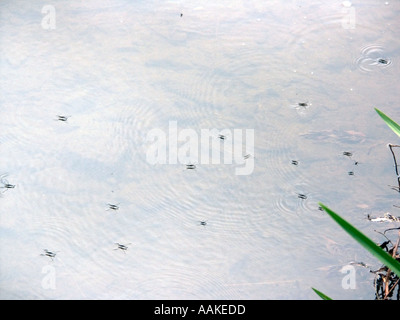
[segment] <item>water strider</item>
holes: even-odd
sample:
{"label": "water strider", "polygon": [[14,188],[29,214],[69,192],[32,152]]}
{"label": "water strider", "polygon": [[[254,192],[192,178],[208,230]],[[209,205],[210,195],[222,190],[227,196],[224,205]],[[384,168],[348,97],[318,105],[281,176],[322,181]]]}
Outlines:
{"label": "water strider", "polygon": [[387,65],[389,63],[387,59],[381,58],[378,60],[378,63]]}
{"label": "water strider", "polygon": [[15,187],[16,185],[11,184],[4,178],[8,175],[6,174],[5,174],[0,177],[0,182],[4,185],[0,187],[0,188],[5,189],[3,192],[3,193],[8,189],[16,188]]}
{"label": "water strider", "polygon": [[118,205],[120,204],[111,204],[109,203],[107,204],[109,208],[108,207],[107,211],[112,210],[116,211],[117,209],[118,211],[119,207]]}
{"label": "water strider", "polygon": [[308,198],[307,197],[305,194],[297,193],[298,197],[299,198],[304,200]]}
{"label": "water strider", "polygon": [[57,115],[57,117],[56,121],[59,121],[66,122],[70,116]]}
{"label": "water strider", "polygon": [[117,246],[118,247],[113,250],[122,250],[125,254],[128,249],[128,245],[132,244],[130,243],[126,244],[126,245],[118,243],[115,243]]}
{"label": "water strider", "polygon": [[198,222],[201,224],[199,225],[206,226],[207,225],[207,221],[203,220]]}
{"label": "water strider", "polygon": [[45,253],[42,253],[41,256],[47,256],[51,258],[52,261],[53,259],[56,255],[56,253],[54,252],[52,252],[46,249],[43,249]]}

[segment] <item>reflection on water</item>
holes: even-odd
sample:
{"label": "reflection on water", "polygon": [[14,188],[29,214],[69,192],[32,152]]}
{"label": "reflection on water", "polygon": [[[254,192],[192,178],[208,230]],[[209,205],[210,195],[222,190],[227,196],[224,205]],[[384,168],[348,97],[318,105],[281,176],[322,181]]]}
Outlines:
{"label": "reflection on water", "polygon": [[[398,100],[398,4],[375,1],[334,3],[322,6],[319,1],[219,2],[153,2],[105,1],[87,2],[61,0],[52,3],[57,16],[53,26],[40,5],[31,3],[29,7],[7,2],[0,4],[1,97],[0,101],[1,187],[0,294],[1,298],[70,299],[313,299],[317,298],[310,288],[317,287],[332,297],[369,299],[374,297],[369,274],[357,273],[357,289],[347,291],[341,286],[343,275],[340,270],[354,260],[372,265],[377,263],[340,232],[319,208],[319,200],[341,213],[371,237],[376,237],[365,214],[392,210],[397,194],[385,186],[394,183],[392,164],[386,145],[392,137],[372,107],[379,107],[396,119],[400,119],[396,104]],[[237,154],[239,161],[206,163],[199,157],[183,154],[188,162],[152,163],[146,158],[149,148],[148,133],[155,129],[167,135],[170,144],[170,122],[177,123],[178,132],[192,132],[199,138],[203,129],[215,130],[208,146],[199,145],[199,151],[213,151],[222,158]],[[234,130],[254,130],[254,150],[249,149],[245,134],[239,144],[235,139]],[[255,164],[249,175],[234,174],[247,160]],[[230,143],[234,146],[230,154],[223,154]],[[180,140],[176,142],[182,149],[188,141]],[[174,145],[169,144],[166,151],[169,156]]]}

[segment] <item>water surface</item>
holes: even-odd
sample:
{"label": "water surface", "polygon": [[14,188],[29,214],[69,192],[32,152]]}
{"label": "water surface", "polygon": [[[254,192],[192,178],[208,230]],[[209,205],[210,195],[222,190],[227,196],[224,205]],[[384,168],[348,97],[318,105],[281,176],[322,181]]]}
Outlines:
{"label": "water surface", "polygon": [[[16,188],[1,190],[0,295],[3,299],[318,299],[310,287],[315,287],[334,298],[351,299],[370,299],[374,298],[371,275],[367,269],[356,268],[356,289],[343,289],[341,268],[353,261],[362,261],[378,270],[380,264],[334,224],[318,207],[319,200],[338,212],[377,242],[385,241],[374,229],[385,230],[395,224],[374,225],[366,219],[367,214],[380,215],[388,211],[396,215],[397,194],[387,186],[396,184],[392,158],[386,143],[397,143],[396,138],[372,109],[378,107],[394,119],[399,119],[399,4],[394,1],[335,1],[329,4],[318,1],[217,1],[168,1],[52,1],[56,16],[54,29],[43,28],[43,2],[3,1],[0,6],[1,93],[0,98],[0,175]],[[153,129],[168,130],[171,121],[177,121],[178,130],[191,129],[200,134],[202,129],[254,130],[254,169],[250,175],[235,175],[238,164],[202,164],[194,157],[195,170],[187,170],[184,163],[150,164],[145,156],[149,146],[146,135]],[[55,253],[54,259],[43,255],[43,248]],[[127,244],[128,250],[119,250],[116,243]],[[58,121],[58,114],[68,117],[67,121]],[[118,205],[118,210],[109,210],[109,204]],[[352,157],[343,156],[343,152],[352,152]]]}

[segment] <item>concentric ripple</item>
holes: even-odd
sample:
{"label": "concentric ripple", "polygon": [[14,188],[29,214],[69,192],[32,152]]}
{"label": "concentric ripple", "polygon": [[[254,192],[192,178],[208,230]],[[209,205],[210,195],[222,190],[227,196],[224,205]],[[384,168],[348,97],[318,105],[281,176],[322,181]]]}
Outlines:
{"label": "concentric ripple", "polygon": [[366,46],[361,50],[360,55],[354,62],[358,69],[362,71],[367,73],[372,72],[389,67],[392,63],[391,59],[387,56],[385,48],[380,45],[373,44]]}

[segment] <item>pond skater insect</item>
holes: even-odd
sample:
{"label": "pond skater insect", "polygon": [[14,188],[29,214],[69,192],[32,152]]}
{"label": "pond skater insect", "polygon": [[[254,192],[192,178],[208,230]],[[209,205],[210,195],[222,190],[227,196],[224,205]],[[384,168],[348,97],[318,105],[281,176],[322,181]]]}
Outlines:
{"label": "pond skater insect", "polygon": [[120,204],[111,204],[109,203],[107,204],[109,208],[108,207],[107,211],[112,210],[116,211],[117,209],[118,211],[119,207],[118,205]]}
{"label": "pond skater insect", "polygon": [[126,245],[118,243],[115,243],[117,246],[118,247],[113,250],[118,250],[118,249],[123,251],[125,254],[128,249],[128,246],[126,246],[132,244],[130,243],[126,244]]}
{"label": "pond skater insect", "polygon": [[207,221],[203,220],[201,221],[199,221],[199,225],[201,225],[205,227],[207,225]]}
{"label": "pond skater insect", "polygon": [[298,197],[299,198],[304,200],[308,198],[307,197],[305,194],[297,193]]}
{"label": "pond skater insect", "polygon": [[53,259],[56,255],[56,253],[54,252],[52,252],[46,249],[43,249],[45,253],[41,254],[41,256],[47,256],[51,258],[52,261]]}
{"label": "pond skater insect", "polygon": [[70,116],[67,116],[57,115],[57,119],[54,120],[59,121],[66,122]]}
{"label": "pond skater insect", "polygon": [[6,189],[1,193],[3,193],[8,189],[16,188],[15,187],[16,185],[11,184],[4,178],[8,175],[7,174],[0,176],[0,182],[4,185],[0,187],[1,188]]}

